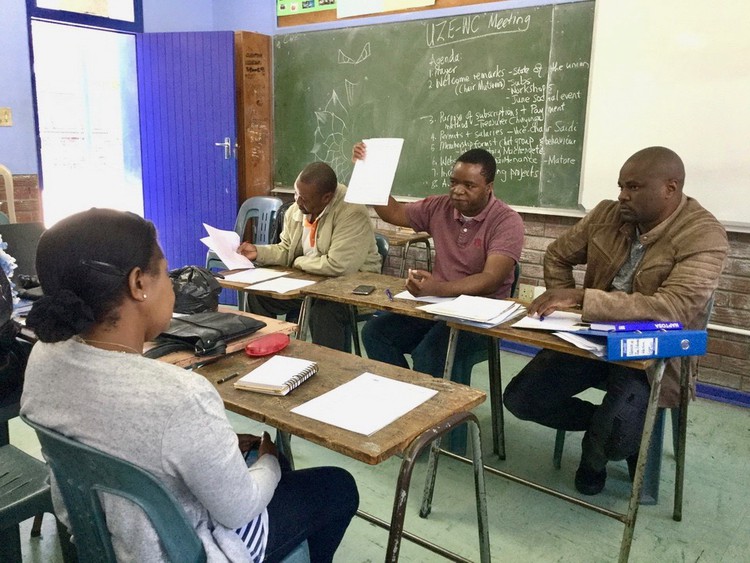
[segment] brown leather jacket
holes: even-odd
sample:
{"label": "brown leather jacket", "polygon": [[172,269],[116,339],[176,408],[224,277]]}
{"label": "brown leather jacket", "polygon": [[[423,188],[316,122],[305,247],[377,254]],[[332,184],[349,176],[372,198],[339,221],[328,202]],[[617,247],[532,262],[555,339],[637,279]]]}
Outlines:
{"label": "brown leather jacket", "polygon": [[[620,220],[618,201],[604,201],[548,247],[544,263],[546,288],[575,288],[572,269],[576,264],[587,264],[584,282],[583,320],[592,321],[621,320],[650,320],[681,321],[686,328],[704,329],[710,313],[711,300],[718,283],[728,249],[726,232],[722,225],[694,199],[683,195],[680,205],[670,217],[649,232],[640,235],[640,241],[647,249],[634,275],[632,293],[608,291],[615,276],[627,258],[636,227]],[[668,363],[664,375],[660,405],[670,407],[678,405],[680,362],[678,357]],[[697,359],[691,358],[690,372],[691,386],[694,392]]]}

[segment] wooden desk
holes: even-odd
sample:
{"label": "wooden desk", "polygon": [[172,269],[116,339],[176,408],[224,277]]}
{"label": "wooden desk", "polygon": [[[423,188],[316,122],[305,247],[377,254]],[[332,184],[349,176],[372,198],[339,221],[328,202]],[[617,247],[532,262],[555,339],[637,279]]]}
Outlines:
{"label": "wooden desk", "polygon": [[[489,472],[592,510],[620,521],[625,525],[618,561],[622,563],[628,560],[643,484],[644,473],[655,422],[665,364],[665,360],[637,360],[617,363],[637,369],[648,371],[651,376],[651,389],[633,484],[627,512],[618,513],[506,472],[490,467],[485,467]],[[496,356],[499,338],[569,354],[599,360],[596,356],[573,345],[545,331],[522,329],[517,329],[510,326],[518,319],[513,319],[496,327],[490,328],[480,328],[456,322],[448,322],[451,329],[448,348],[448,357],[451,361],[455,352],[457,332],[463,330],[485,335],[493,339]],[[439,443],[432,448],[428,467],[428,474],[421,513],[424,517],[429,514],[432,492],[434,484],[437,457],[439,453]],[[499,370],[499,360],[491,360],[490,369]],[[683,373],[682,384],[684,388],[688,385],[688,378]],[[493,397],[491,391],[491,400],[503,400]],[[446,371],[450,368],[446,363]]]}
{"label": "wooden desk", "polygon": [[[280,397],[236,390],[230,382],[216,384],[221,377],[237,371],[244,373],[257,366],[259,361],[242,354],[233,355],[198,370],[216,385],[227,409],[295,435],[368,464],[377,464],[397,453],[404,454],[395,495],[390,526],[366,514],[360,514],[373,523],[390,529],[386,561],[397,561],[412,470],[417,456],[431,442],[455,426],[468,421],[471,429],[481,560],[489,562],[489,540],[487,528],[480,434],[477,420],[470,410],[485,400],[485,394],[481,391],[398,367],[354,356],[295,339],[281,354],[316,361],[319,366],[319,372],[287,396]],[[390,425],[370,436],[364,436],[292,413],[291,409],[352,379],[365,371],[437,390],[437,395]],[[464,559],[444,550],[435,550],[445,556],[459,561]]]}
{"label": "wooden desk", "polygon": [[387,239],[389,246],[404,246],[403,257],[401,264],[399,276],[403,279],[405,270],[405,266],[409,249],[412,244],[419,243],[424,244],[426,249],[428,270],[432,272],[431,241],[431,236],[425,232],[415,232],[411,230],[399,230],[377,229],[374,231]]}

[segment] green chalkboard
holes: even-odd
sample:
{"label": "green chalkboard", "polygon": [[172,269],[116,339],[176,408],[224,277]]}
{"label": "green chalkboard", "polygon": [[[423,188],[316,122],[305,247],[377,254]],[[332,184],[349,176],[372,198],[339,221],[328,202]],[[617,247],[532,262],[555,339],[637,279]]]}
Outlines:
{"label": "green chalkboard", "polygon": [[393,188],[393,194],[418,197],[447,192],[447,175],[456,158],[471,147],[484,147],[499,161],[494,193],[506,202],[523,207],[577,208],[594,8],[594,2],[575,3],[334,30],[281,35],[274,38],[275,184],[290,187],[302,167],[315,159],[330,163],[345,183],[351,174],[351,146],[358,140],[371,137],[403,137],[405,141]]}

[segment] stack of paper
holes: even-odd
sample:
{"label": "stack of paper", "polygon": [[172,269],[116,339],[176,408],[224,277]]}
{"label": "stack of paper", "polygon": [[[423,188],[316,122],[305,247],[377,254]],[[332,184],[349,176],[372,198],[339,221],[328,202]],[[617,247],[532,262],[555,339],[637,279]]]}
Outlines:
{"label": "stack of paper", "polygon": [[354,379],[320,396],[292,409],[294,413],[364,435],[370,436],[431,398],[437,391],[416,385],[391,379],[366,372]]}
{"label": "stack of paper", "polygon": [[545,317],[533,316],[527,316],[512,325],[515,328],[522,328],[553,331],[575,332],[581,330],[587,329],[588,325],[581,324],[581,313],[576,313],[561,311],[557,311]]}
{"label": "stack of paper", "polygon": [[316,283],[315,281],[283,277],[279,277],[269,280],[253,285],[253,290],[274,292],[279,293],[286,293]]}
{"label": "stack of paper", "polygon": [[576,334],[573,332],[554,332],[553,334],[581,349],[586,350],[601,358],[606,356],[607,350],[606,338],[590,337],[586,337]]}
{"label": "stack of paper", "polygon": [[511,317],[513,313],[519,310],[520,305],[510,300],[501,300],[483,297],[462,295],[451,301],[420,306],[417,308],[441,317],[447,317],[451,319],[476,322],[485,324],[492,323],[496,324]]}

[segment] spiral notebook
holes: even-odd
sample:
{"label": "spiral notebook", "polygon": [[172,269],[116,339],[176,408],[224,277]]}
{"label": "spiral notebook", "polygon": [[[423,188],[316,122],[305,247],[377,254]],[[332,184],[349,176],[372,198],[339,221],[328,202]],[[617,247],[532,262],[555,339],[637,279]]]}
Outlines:
{"label": "spiral notebook", "polygon": [[286,395],[317,372],[318,368],[316,363],[308,360],[276,355],[245,375],[234,383],[234,388],[275,395]]}

